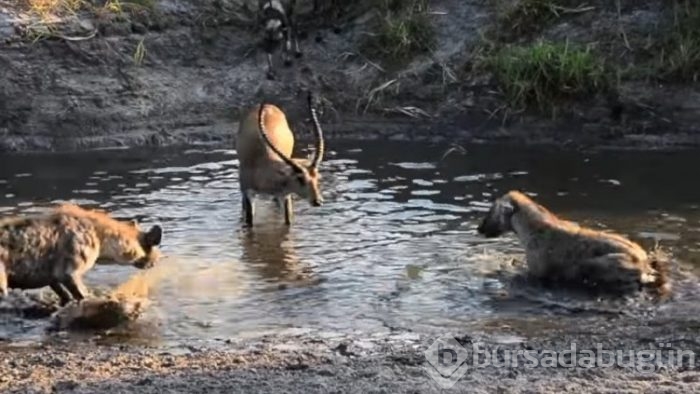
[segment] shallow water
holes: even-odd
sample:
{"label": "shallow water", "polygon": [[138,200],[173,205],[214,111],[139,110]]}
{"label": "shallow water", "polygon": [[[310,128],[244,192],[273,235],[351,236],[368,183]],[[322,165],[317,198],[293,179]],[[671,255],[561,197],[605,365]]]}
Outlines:
{"label": "shallow water", "polygon": [[[466,154],[455,152],[440,160],[449,146],[374,142],[369,146],[359,143],[334,143],[323,165],[325,206],[316,208],[297,200],[295,223],[290,229],[283,226],[281,214],[270,201],[257,200],[256,224],[252,231],[241,228],[236,151],[203,149],[103,151],[55,155],[5,155],[0,158],[0,195],[4,196],[0,212],[5,215],[65,200],[106,209],[118,217],[138,217],[144,225],[160,223],[165,230],[159,282],[151,292],[149,340],[177,345],[196,340],[219,340],[292,329],[345,332],[398,328],[419,332],[453,330],[499,319],[562,313],[543,300],[519,296],[501,303],[504,282],[492,274],[501,264],[523,256],[512,236],[488,241],[477,236],[474,228],[492,199],[512,188],[532,193],[541,203],[569,219],[622,231],[650,248],[658,238],[688,269],[700,264],[700,185],[685,178],[700,166],[699,152],[608,152],[588,153],[504,146],[468,146]],[[117,286],[136,272],[132,267],[98,266],[85,277],[88,286]],[[4,316],[3,335],[13,340],[37,339],[39,323]]]}

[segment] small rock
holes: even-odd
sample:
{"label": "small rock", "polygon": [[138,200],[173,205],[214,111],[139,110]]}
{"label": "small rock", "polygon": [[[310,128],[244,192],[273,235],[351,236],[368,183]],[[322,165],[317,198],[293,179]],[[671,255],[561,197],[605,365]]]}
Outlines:
{"label": "small rock", "polygon": [[71,380],[67,380],[65,381],[60,381],[54,384],[53,388],[53,392],[67,391],[74,390],[79,387],[79,383],[75,381]]}

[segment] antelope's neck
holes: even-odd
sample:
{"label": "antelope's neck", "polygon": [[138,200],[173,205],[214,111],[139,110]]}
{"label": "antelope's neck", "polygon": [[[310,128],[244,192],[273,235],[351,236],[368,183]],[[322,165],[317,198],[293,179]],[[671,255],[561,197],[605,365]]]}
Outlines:
{"label": "antelope's neck", "polygon": [[288,182],[288,179],[291,175],[289,169],[289,165],[281,161],[271,160],[268,165],[263,166],[257,169],[254,177],[257,191],[263,193],[273,195],[283,194],[283,190]]}

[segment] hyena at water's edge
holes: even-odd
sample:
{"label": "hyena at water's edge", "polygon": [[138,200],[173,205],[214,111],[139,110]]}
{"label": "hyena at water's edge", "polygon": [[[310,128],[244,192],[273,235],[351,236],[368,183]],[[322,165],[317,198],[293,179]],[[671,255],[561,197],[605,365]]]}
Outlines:
{"label": "hyena at water's edge", "polygon": [[665,296],[670,292],[671,286],[668,280],[668,261],[644,250],[637,244],[620,235],[586,228],[573,222],[561,219],[519,191],[510,191],[495,201],[478,228],[478,232],[487,237],[496,237],[507,232],[514,232],[525,249],[528,271],[532,276],[549,283],[574,283],[612,293],[629,293],[644,287],[652,288],[660,295]]}
{"label": "hyena at water's edge", "polygon": [[87,210],[73,204],[64,204],[44,214],[11,217],[0,220],[0,293],[7,296],[8,288],[33,289],[49,286],[59,297],[63,306],[72,299],[83,300],[87,292],[82,280],[83,275],[99,260],[108,260],[121,264],[129,264],[141,269],[150,268],[158,257],[157,248],[161,241],[162,231],[161,226],[154,226],[147,232],[142,231],[135,221],[119,221],[102,212]]}

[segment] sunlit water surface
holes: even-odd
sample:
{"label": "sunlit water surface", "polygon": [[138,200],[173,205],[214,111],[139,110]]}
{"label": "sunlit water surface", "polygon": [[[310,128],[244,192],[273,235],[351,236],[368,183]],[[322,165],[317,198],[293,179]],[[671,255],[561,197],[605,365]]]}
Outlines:
{"label": "sunlit water surface", "polygon": [[[108,151],[55,155],[5,155],[0,158],[0,190],[2,215],[28,211],[66,200],[108,210],[118,217],[140,219],[143,225],[158,223],[164,227],[162,278],[152,292],[153,304],[144,319],[151,322],[147,335],[162,343],[183,344],[196,340],[215,341],[292,329],[338,332],[365,332],[401,328],[419,332],[455,330],[480,321],[534,315],[555,320],[557,313],[538,300],[521,297],[499,304],[505,284],[491,273],[500,265],[523,254],[512,236],[488,241],[477,236],[475,228],[492,199],[511,189],[525,190],[558,214],[593,226],[605,226],[627,234],[649,247],[658,239],[687,267],[693,268],[700,260],[700,183],[692,181],[695,169],[700,168],[699,152],[662,153],[616,152],[582,153],[510,147],[469,146],[465,154],[456,151],[442,158],[449,146],[374,142],[341,144],[333,143],[322,168],[325,205],[317,209],[297,199],[295,223],[290,229],[282,224],[282,215],[270,201],[258,200],[254,230],[241,227],[236,154],[233,150],[187,149]],[[85,278],[89,286],[116,286],[137,270],[130,267],[96,266]],[[17,340],[37,337],[37,322],[6,318],[4,336]]]}

